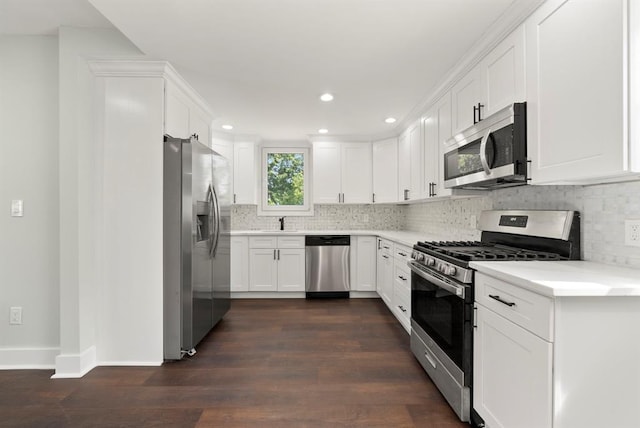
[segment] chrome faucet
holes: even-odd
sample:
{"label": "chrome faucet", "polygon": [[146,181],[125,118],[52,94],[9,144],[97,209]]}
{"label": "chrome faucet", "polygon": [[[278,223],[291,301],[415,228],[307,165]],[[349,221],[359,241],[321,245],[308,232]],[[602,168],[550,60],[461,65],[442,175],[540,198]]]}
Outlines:
{"label": "chrome faucet", "polygon": [[283,231],[284,231],[284,222],[285,218],[284,216],[278,219],[278,220],[280,223],[280,230]]}

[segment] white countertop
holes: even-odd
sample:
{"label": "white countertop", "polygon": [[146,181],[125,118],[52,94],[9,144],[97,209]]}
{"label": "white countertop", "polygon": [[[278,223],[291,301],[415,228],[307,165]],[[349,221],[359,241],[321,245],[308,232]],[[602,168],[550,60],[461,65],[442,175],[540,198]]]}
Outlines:
{"label": "white countertop", "polygon": [[554,297],[581,296],[640,296],[640,270],[585,261],[477,261],[470,263],[470,266],[480,272],[541,294]]}
{"label": "white countertop", "polygon": [[418,241],[423,241],[446,240],[442,237],[430,236],[422,232],[408,231],[376,230],[311,230],[283,231],[275,230],[271,231],[251,230],[231,230],[231,236],[243,236],[296,235],[342,235],[377,236],[411,247]]}

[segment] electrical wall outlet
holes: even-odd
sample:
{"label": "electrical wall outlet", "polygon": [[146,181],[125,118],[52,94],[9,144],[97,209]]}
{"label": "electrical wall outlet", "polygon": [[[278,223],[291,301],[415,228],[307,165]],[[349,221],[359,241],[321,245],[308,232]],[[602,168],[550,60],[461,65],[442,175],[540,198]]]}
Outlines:
{"label": "electrical wall outlet", "polygon": [[640,219],[629,219],[625,221],[625,245],[630,246],[636,246],[640,247]]}
{"label": "electrical wall outlet", "polygon": [[12,324],[17,325],[22,324],[22,307],[11,307],[10,310],[10,319],[9,323]]}

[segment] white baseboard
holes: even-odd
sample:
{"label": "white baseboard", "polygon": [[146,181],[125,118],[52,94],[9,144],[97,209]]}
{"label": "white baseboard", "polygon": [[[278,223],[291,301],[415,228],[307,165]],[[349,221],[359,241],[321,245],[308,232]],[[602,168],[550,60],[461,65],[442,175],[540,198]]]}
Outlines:
{"label": "white baseboard", "polygon": [[55,361],[56,357],[60,352],[60,348],[8,348],[0,349],[0,370],[21,369],[51,369],[55,368]]}
{"label": "white baseboard", "polygon": [[271,299],[294,298],[299,298],[304,299],[307,294],[304,292],[257,292],[231,292],[231,299],[254,299],[258,298]]}
{"label": "white baseboard", "polygon": [[377,292],[373,291],[350,291],[350,298],[380,298],[380,297]]}
{"label": "white baseboard", "polygon": [[51,378],[78,378],[82,377],[91,370],[96,367],[96,350],[95,346],[91,346],[81,353],[77,354],[60,354],[55,359],[55,366],[56,372]]}
{"label": "white baseboard", "polygon": [[144,367],[151,366],[161,366],[163,363],[163,361],[101,361],[96,365],[99,366],[146,366]]}

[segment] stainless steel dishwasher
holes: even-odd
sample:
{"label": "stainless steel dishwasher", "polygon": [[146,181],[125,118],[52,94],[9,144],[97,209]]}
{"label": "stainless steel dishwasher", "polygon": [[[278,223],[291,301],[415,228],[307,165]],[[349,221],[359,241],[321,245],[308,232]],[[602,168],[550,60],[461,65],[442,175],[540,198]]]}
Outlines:
{"label": "stainless steel dishwasher", "polygon": [[307,298],[348,298],[350,289],[350,235],[319,235],[317,236],[306,236],[306,283],[305,289]]}

